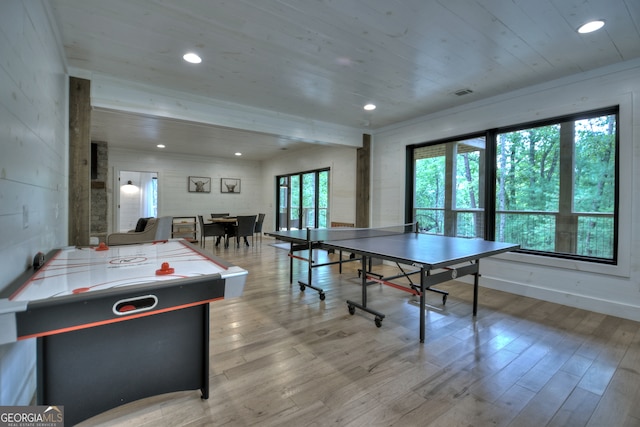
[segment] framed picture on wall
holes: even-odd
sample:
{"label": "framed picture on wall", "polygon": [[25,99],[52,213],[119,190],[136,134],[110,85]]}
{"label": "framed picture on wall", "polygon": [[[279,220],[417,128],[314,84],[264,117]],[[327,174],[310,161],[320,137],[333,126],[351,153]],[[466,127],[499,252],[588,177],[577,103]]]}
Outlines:
{"label": "framed picture on wall", "polygon": [[205,193],[211,193],[211,178],[207,177],[189,176],[188,179],[188,192]]}
{"label": "framed picture on wall", "polygon": [[240,179],[230,178],[222,178],[221,181],[221,193],[240,193],[241,187],[241,181]]}

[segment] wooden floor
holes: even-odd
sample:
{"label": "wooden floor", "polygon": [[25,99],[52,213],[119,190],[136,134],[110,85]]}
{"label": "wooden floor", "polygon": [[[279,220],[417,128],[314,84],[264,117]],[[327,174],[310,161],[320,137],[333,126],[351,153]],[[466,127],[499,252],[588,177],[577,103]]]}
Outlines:
{"label": "wooden floor", "polygon": [[[287,251],[273,246],[274,240],[265,237],[257,246],[213,250],[217,254],[249,271],[244,297],[213,303],[211,313],[210,399],[203,401],[197,391],[173,393],[133,402],[83,422],[83,426],[441,426],[640,426],[640,323],[501,292],[481,288],[477,319],[472,317],[472,286],[455,281],[439,286],[451,292],[445,307],[439,294],[427,293],[426,343],[418,343],[419,309],[415,296],[381,285],[369,286],[369,306],[387,314],[380,329],[375,326],[372,315],[360,312],[350,316],[344,300],[360,300],[360,288],[356,270],[359,263],[346,263],[340,275],[337,266],[315,268],[315,279],[326,291],[326,301],[320,301],[315,290],[300,291],[297,285],[289,285]],[[296,278],[306,278],[306,264],[296,261]],[[396,271],[391,266],[376,267]]]}

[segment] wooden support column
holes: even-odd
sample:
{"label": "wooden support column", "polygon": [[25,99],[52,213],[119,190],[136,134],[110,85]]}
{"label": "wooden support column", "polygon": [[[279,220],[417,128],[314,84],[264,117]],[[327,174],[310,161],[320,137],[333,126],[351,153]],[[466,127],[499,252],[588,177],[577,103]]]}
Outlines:
{"label": "wooden support column", "polygon": [[577,253],[578,216],[573,213],[573,188],[575,164],[574,147],[575,124],[572,120],[561,124],[560,135],[560,161],[559,174],[560,188],[558,204],[558,214],[556,218],[555,229],[555,252],[573,253]]}
{"label": "wooden support column", "polygon": [[68,239],[69,245],[86,246],[90,244],[90,212],[91,182],[90,169],[91,149],[90,126],[91,111],[90,92],[90,80],[71,77],[69,87],[69,228],[69,234]]}
{"label": "wooden support column", "polygon": [[363,134],[363,146],[357,150],[356,195],[356,227],[361,228],[365,228],[370,226],[370,179],[371,157],[371,135]]}

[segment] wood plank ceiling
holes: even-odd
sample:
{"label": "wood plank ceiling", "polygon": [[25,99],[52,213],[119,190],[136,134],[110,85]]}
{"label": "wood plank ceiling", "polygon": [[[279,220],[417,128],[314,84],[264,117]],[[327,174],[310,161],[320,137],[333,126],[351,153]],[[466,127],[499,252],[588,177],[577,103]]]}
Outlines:
{"label": "wood plank ceiling", "polygon": [[[430,113],[565,76],[640,57],[640,0],[232,0],[51,0],[51,4],[60,29],[69,65],[74,69],[157,86],[199,96],[361,129],[365,133]],[[201,138],[220,139],[219,131],[239,145],[247,136],[201,125],[108,111],[94,112],[94,135],[101,140],[127,138],[132,148],[151,140],[158,143],[170,132],[192,132],[193,142],[181,146],[181,152],[202,152]],[[267,159],[286,146],[295,148],[301,144],[282,136],[263,135],[262,148],[250,159]],[[583,36],[575,31],[582,23],[595,18],[606,20],[605,29]],[[195,50],[204,58],[199,67],[189,66],[180,58],[187,50]],[[363,110],[364,104],[371,102],[379,107],[371,113]],[[212,145],[209,155],[229,156]],[[163,132],[141,132],[146,123]],[[461,97],[455,93],[464,89],[472,92]],[[116,134],[118,122],[126,133]]]}

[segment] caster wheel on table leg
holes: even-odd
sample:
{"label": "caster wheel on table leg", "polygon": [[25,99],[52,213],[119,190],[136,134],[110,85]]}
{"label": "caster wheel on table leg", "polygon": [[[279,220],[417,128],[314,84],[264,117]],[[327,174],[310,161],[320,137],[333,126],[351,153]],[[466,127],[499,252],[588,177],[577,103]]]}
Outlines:
{"label": "caster wheel on table leg", "polygon": [[349,314],[354,315],[355,313],[355,307],[352,305],[348,305],[348,308]]}
{"label": "caster wheel on table leg", "polygon": [[300,290],[301,292],[305,291],[306,286],[301,284],[300,286]]}
{"label": "caster wheel on table leg", "polygon": [[382,324],[382,320],[384,320],[381,318],[376,316],[374,320],[376,327],[380,328]]}
{"label": "caster wheel on table leg", "polygon": [[326,297],[324,293],[320,293],[319,296],[320,300],[323,301],[324,301]]}

